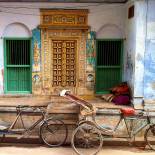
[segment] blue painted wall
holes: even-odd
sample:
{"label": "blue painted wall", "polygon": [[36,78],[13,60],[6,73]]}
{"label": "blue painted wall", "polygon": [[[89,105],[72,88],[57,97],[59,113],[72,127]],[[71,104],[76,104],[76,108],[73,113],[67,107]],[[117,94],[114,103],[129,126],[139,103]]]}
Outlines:
{"label": "blue painted wall", "polygon": [[144,98],[149,99],[155,99],[155,1],[153,0],[148,0],[147,18],[147,26],[146,43],[145,60],[145,64],[144,81]]}

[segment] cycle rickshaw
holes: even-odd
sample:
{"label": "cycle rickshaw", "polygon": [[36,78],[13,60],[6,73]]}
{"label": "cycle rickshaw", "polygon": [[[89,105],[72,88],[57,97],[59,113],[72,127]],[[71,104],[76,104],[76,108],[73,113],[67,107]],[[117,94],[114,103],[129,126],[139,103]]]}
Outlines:
{"label": "cycle rickshaw", "polygon": [[[120,118],[117,123],[116,126],[111,127],[104,124],[100,125],[97,124],[95,118],[96,110],[91,103],[88,102],[70,93],[70,91],[66,90],[62,90],[60,94],[60,96],[62,96],[75,103],[76,104],[80,105],[82,117],[77,124],[77,127],[73,132],[71,143],[72,146],[75,152],[80,155],[94,155],[98,153],[102,147],[103,145],[104,139],[109,138],[113,138],[113,137],[117,138],[121,138],[134,139],[135,135],[137,135],[141,130],[146,128],[144,135],[145,144],[149,146],[152,150],[155,150],[155,124],[151,122],[151,116],[149,115],[149,111],[137,111],[132,108],[133,107],[121,108],[120,111]],[[128,126],[126,121],[132,119],[130,120],[135,119],[146,120],[146,122],[141,124],[141,126],[137,129],[131,130]],[[119,126],[122,121],[126,122],[125,123],[125,126],[128,132],[127,131],[127,136],[121,137],[115,135],[115,133]]]}

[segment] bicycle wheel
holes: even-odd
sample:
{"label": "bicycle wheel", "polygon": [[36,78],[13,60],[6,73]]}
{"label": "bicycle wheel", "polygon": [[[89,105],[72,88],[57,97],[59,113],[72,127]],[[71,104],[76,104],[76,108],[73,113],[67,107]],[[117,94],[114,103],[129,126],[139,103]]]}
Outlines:
{"label": "bicycle wheel", "polygon": [[58,119],[51,118],[53,119],[49,119],[44,122],[40,127],[40,137],[43,142],[50,147],[57,147],[65,143],[68,133],[67,127],[64,123],[64,122]]}
{"label": "bicycle wheel", "polygon": [[72,146],[75,152],[80,155],[94,155],[98,153],[102,147],[103,143],[102,137],[101,133],[92,122],[86,121],[78,126],[73,133],[71,141]]}
{"label": "bicycle wheel", "polygon": [[144,137],[145,139],[145,141],[152,150],[155,150],[155,125],[151,125],[148,129],[146,129]]}

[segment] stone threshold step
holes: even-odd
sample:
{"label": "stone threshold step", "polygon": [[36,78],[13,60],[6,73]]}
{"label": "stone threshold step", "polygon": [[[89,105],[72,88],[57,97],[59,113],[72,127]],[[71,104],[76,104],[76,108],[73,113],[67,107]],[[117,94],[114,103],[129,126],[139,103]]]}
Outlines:
{"label": "stone threshold step", "polygon": [[15,98],[28,97],[32,97],[34,95],[30,94],[2,94],[1,93],[0,98]]}

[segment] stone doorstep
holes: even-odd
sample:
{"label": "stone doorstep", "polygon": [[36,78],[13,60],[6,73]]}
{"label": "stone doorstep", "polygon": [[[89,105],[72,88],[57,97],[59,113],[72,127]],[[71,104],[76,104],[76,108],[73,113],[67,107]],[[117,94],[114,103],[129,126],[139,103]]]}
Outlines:
{"label": "stone doorstep", "polygon": [[23,98],[6,98],[0,99],[0,105],[2,108],[2,106],[6,107],[9,106],[7,107],[13,106],[11,107],[15,106],[14,107],[18,105],[22,105],[37,106],[42,106],[47,105],[46,103],[50,102],[50,99],[42,98],[31,98],[25,97]]}
{"label": "stone doorstep", "polygon": [[[23,97],[19,97],[13,96],[15,97],[5,98],[0,98],[0,107],[4,108],[3,107],[3,106],[7,108],[7,106],[10,107],[14,107],[18,105],[22,105],[37,106],[47,106],[49,102],[53,103],[53,107],[58,107],[64,109],[70,108],[68,109],[77,107],[77,104],[70,101],[62,97],[56,96],[39,96]],[[93,104],[96,108],[101,109],[107,108],[108,109],[119,109],[127,106],[122,106],[116,105],[112,103],[106,102],[103,100],[99,98],[96,98],[92,100],[87,100],[88,102]]]}
{"label": "stone doorstep", "polygon": [[[79,113],[79,112],[77,104],[74,103],[62,97],[58,96],[39,96],[23,97],[19,97],[13,96],[15,97],[7,98],[0,98],[0,112],[15,112],[16,109],[14,108],[18,105],[22,105],[37,106],[44,106],[46,107],[50,102],[52,106],[49,108],[53,110],[52,111],[51,113],[73,113]],[[121,114],[119,112],[120,109],[125,107],[129,107],[131,106],[116,105],[113,103],[109,102],[105,102],[103,99],[96,97],[95,99],[87,100],[85,101],[87,101],[97,108],[97,114],[105,114],[109,113],[113,115],[117,115]]]}
{"label": "stone doorstep", "polygon": [[[14,107],[18,105],[22,105],[37,106],[47,106],[47,103],[51,102],[52,103],[63,106],[61,105],[68,106],[65,108],[69,108],[69,106],[70,106],[74,107],[78,105],[75,102],[75,104],[71,101],[59,96],[33,96],[28,94],[28,96],[18,95],[8,95],[0,96],[0,107],[4,106],[5,107],[10,106]],[[106,102],[102,99],[98,97],[93,98],[95,99],[85,100],[88,102],[93,104],[96,108],[101,109],[107,108],[108,109],[119,109],[123,107],[130,107],[128,106],[115,105],[115,104],[110,102]],[[82,96],[79,97],[82,98]],[[7,97],[8,96],[10,97]],[[70,104],[71,103],[73,104]]]}
{"label": "stone doorstep", "polygon": [[18,98],[29,97],[33,97],[33,95],[31,94],[0,94],[0,99],[5,98]]}
{"label": "stone doorstep", "polygon": [[[0,106],[12,106],[23,105],[38,106],[42,106],[47,105],[48,102],[54,103],[54,102],[59,104],[62,103],[69,103],[70,101],[62,97],[54,95],[53,96],[49,95],[45,95],[39,96],[41,95],[24,94],[18,95],[20,94],[11,95],[13,94],[6,94],[4,95],[0,95]],[[84,99],[87,101],[91,103],[96,107],[101,109],[105,108],[112,109],[119,109],[123,107],[129,107],[127,106],[115,105],[115,104],[110,102],[106,102],[102,99],[98,97],[96,97],[92,99]],[[143,108],[142,105],[137,104],[134,108],[137,109],[143,109],[147,107],[150,107],[154,109],[155,111],[155,100],[145,100],[145,103]],[[82,96],[79,97],[82,98]]]}

